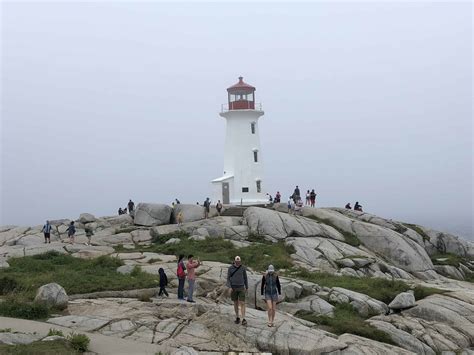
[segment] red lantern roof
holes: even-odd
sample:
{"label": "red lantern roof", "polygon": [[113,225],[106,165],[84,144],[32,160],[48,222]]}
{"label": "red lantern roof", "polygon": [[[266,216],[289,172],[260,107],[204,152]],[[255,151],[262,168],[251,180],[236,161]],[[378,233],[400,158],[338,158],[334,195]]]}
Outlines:
{"label": "red lantern roof", "polygon": [[238,83],[233,85],[227,89],[228,92],[243,91],[248,91],[248,92],[257,90],[256,89],[256,88],[244,82],[242,76],[239,77],[239,81]]}

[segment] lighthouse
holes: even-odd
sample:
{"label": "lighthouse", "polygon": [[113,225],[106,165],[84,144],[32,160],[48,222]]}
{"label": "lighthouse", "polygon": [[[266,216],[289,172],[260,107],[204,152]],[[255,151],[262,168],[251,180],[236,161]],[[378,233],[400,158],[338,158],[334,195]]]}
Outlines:
{"label": "lighthouse", "polygon": [[223,175],[216,179],[212,180],[214,201],[220,200],[223,204],[242,205],[262,204],[268,201],[263,189],[264,183],[262,153],[260,145],[258,120],[264,114],[260,104],[255,103],[255,94],[256,88],[244,82],[243,77],[239,77],[239,82],[228,88],[228,103],[222,106],[220,116],[226,120],[226,130],[224,154],[224,164]]}

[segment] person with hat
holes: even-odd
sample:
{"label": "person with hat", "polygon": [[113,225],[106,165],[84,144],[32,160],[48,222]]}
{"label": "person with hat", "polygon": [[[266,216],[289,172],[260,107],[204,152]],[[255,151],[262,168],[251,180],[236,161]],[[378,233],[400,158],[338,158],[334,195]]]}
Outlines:
{"label": "person with hat", "polygon": [[248,289],[248,282],[246,268],[242,265],[240,256],[236,256],[232,265],[228,268],[227,281],[227,285],[231,290],[231,299],[234,303],[234,307],[236,318],[235,323],[238,324],[240,323],[239,310],[239,304],[240,306],[242,320],[241,325],[247,325],[247,322],[245,318],[245,303],[246,293]]}
{"label": "person with hat", "polygon": [[268,319],[268,327],[273,327],[276,310],[276,306],[278,299],[278,295],[281,295],[281,287],[278,275],[275,272],[274,265],[269,265],[267,270],[265,274],[263,275],[261,283],[261,296],[265,295],[265,300],[267,305]]}

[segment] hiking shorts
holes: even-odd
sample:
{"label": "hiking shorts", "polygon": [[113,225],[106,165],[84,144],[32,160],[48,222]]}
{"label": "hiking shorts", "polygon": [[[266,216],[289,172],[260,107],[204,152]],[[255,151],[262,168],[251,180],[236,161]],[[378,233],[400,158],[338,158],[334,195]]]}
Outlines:
{"label": "hiking shorts", "polygon": [[232,289],[231,294],[231,300],[235,302],[236,301],[240,301],[244,302],[246,297],[246,290],[243,288],[239,289]]}

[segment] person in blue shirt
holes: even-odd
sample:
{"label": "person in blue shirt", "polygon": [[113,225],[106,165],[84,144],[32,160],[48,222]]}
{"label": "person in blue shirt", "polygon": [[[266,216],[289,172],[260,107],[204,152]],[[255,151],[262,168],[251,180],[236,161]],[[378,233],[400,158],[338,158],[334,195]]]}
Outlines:
{"label": "person in blue shirt", "polygon": [[46,224],[43,226],[42,231],[44,234],[45,242],[43,243],[51,243],[50,239],[50,235],[52,227],[52,225],[48,222],[50,221],[46,221]]}

